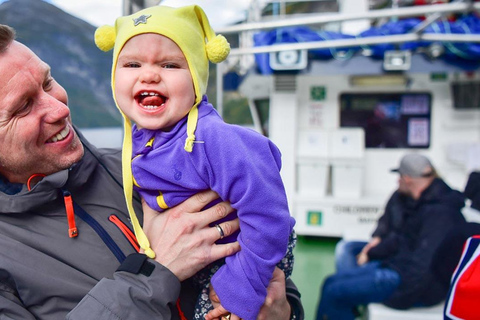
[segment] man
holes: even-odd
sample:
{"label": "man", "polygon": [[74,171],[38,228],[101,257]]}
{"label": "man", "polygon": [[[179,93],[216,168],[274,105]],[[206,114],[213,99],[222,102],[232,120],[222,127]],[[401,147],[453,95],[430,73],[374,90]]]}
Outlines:
{"label": "man", "polygon": [[427,306],[437,304],[445,298],[446,291],[442,281],[433,275],[431,271],[432,259],[443,238],[451,228],[466,223],[460,209],[464,206],[464,196],[459,192],[451,189],[437,174],[429,159],[419,154],[407,154],[401,160],[399,168],[392,171],[399,173],[398,189],[389,200],[384,215],[380,218],[378,227],[373,238],[361,251],[357,258],[356,265],[348,267],[344,266],[335,274],[327,278],[324,283],[317,312],[317,319],[333,319],[337,320],[354,319],[356,306],[376,302],[382,302],[393,308],[404,309],[419,305]]}
{"label": "man", "polygon": [[[197,294],[187,279],[209,263],[236,252],[239,248],[237,243],[221,245],[214,244],[222,235],[230,235],[238,229],[238,221],[221,222],[219,230],[208,225],[233,211],[227,203],[221,203],[200,213],[198,211],[217,197],[213,192],[201,193],[165,213],[160,214],[150,211],[144,213],[144,229],[156,255],[155,260],[147,259],[144,254],[135,253],[137,244],[128,227],[128,215],[121,186],[120,151],[96,149],[78,136],[72,125],[65,90],[51,77],[49,67],[25,46],[14,40],[14,30],[0,24],[0,298],[0,319],[190,319]],[[277,270],[268,288],[267,303],[258,315],[267,319],[290,319],[292,315],[303,318],[303,312],[296,287],[289,281],[286,295],[283,273]]]}

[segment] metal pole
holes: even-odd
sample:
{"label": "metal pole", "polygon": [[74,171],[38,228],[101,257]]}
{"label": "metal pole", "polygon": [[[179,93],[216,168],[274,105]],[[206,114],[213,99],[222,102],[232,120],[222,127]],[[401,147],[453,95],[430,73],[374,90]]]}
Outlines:
{"label": "metal pole", "polygon": [[277,44],[269,46],[265,46],[246,48],[237,48],[231,50],[230,55],[239,55],[263,53],[275,52],[291,50],[304,50],[332,48],[352,47],[366,45],[372,45],[386,43],[400,43],[416,41],[429,41],[452,42],[480,42],[480,35],[446,34],[419,34],[411,33],[410,34],[383,36],[378,36],[362,38],[346,39],[331,40],[296,43],[289,43]]}
{"label": "metal pole", "polygon": [[216,87],[217,85],[216,96],[217,100],[216,103],[217,111],[222,118],[223,116],[223,63],[219,63],[217,64],[216,65]]}
{"label": "metal pole", "polygon": [[428,18],[421,23],[416,26],[412,32],[415,33],[421,33],[429,26],[433,23],[435,22],[442,17],[442,14],[438,13],[437,13],[430,15]]}
{"label": "metal pole", "polygon": [[148,7],[157,5],[162,1],[160,0],[123,0],[123,15],[128,15],[133,14],[133,13]]}
{"label": "metal pole", "polygon": [[122,14],[123,16],[128,15],[130,14],[131,2],[131,0],[123,0],[122,3],[123,3]]}
{"label": "metal pole", "polygon": [[311,16],[298,18],[285,19],[270,21],[248,23],[231,26],[217,29],[215,33],[228,34],[233,34],[245,31],[260,30],[305,25],[323,24],[335,22],[339,22],[364,19],[373,19],[389,17],[410,17],[426,15],[437,13],[456,13],[467,12],[473,10],[480,10],[480,3],[477,2],[472,4],[466,3],[454,3],[418,6],[419,7],[407,7],[392,9],[387,9],[377,10],[359,13],[345,14],[316,14]]}

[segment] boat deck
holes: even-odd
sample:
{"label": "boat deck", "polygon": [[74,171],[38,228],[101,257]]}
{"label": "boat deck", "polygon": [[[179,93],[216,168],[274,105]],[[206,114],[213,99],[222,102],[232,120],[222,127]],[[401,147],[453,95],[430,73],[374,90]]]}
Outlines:
{"label": "boat deck", "polygon": [[310,320],[314,319],[320,294],[320,288],[325,277],[333,273],[335,269],[334,262],[334,252],[335,246],[339,239],[333,238],[314,237],[298,236],[297,245],[294,252],[295,258],[295,262],[292,277],[301,294],[301,298],[305,311],[305,319]]}

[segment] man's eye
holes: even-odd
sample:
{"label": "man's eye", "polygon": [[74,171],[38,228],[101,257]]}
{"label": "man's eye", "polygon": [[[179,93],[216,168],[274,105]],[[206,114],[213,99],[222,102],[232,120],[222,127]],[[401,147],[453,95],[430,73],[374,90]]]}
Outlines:
{"label": "man's eye", "polygon": [[47,79],[44,84],[44,90],[46,91],[50,90],[53,86],[54,79],[51,77]]}
{"label": "man's eye", "polygon": [[29,100],[25,102],[22,107],[19,108],[14,112],[14,116],[19,117],[23,116],[29,113],[31,104],[32,103],[31,100]]}

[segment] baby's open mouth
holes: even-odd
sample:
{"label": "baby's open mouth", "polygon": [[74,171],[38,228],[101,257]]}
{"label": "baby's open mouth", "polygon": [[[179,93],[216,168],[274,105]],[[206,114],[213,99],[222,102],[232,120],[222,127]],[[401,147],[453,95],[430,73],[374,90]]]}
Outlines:
{"label": "baby's open mouth", "polygon": [[139,94],[135,97],[135,98],[140,106],[147,109],[154,109],[158,108],[164,104],[166,100],[167,99],[163,96],[155,92],[151,91],[143,91]]}

